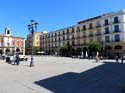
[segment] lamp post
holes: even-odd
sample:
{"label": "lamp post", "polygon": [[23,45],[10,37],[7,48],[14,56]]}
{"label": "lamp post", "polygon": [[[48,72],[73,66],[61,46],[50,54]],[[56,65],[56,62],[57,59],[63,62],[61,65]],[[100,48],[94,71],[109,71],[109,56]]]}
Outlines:
{"label": "lamp post", "polygon": [[34,44],[34,33],[37,29],[37,27],[38,23],[33,20],[32,19],[29,25],[28,23],[28,29],[32,36],[32,45],[31,50],[32,48],[31,53],[31,58],[30,67],[33,67],[34,66],[33,55],[34,50],[33,52]]}

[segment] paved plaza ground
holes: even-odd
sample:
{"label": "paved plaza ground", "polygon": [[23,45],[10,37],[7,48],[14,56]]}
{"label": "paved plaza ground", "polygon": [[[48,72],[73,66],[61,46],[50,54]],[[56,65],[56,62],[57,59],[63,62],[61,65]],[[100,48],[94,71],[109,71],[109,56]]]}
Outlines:
{"label": "paved plaza ground", "polygon": [[76,59],[62,57],[42,56],[35,56],[34,60],[35,66],[36,67],[29,67],[30,62],[30,58],[27,62],[25,61],[21,62],[19,66],[9,64],[4,61],[0,60],[0,93],[125,93],[125,64],[117,63],[113,60],[104,60],[98,63],[93,60],[84,59],[80,59],[74,58]]}

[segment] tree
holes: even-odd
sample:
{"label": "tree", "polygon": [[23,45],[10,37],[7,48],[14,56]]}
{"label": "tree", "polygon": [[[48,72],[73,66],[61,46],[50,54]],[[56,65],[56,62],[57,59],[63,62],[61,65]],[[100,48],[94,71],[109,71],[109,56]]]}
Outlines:
{"label": "tree", "polygon": [[97,51],[100,52],[102,47],[101,43],[97,42],[93,42],[89,43],[89,51],[90,55],[94,56],[93,55],[92,53],[94,53],[94,55]]}
{"label": "tree", "polygon": [[34,51],[35,53],[40,51],[40,47],[38,46],[39,47],[34,47]]}
{"label": "tree", "polygon": [[76,55],[80,55],[81,51],[82,51],[80,47],[79,46],[76,50]]}
{"label": "tree", "polygon": [[101,43],[97,42],[93,42],[89,43],[89,49],[93,50],[94,51],[101,51],[101,47],[102,47]]}
{"label": "tree", "polygon": [[59,50],[61,55],[64,56],[70,56],[71,55],[72,47],[71,45],[67,43],[68,44],[66,44],[61,47],[60,48]]}

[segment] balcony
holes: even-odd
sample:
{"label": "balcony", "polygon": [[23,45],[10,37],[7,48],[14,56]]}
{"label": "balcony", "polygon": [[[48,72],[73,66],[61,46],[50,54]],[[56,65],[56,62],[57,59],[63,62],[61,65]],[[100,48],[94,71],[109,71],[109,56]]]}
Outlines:
{"label": "balcony", "polygon": [[96,28],[100,28],[101,26],[102,25],[97,25]]}
{"label": "balcony", "polygon": [[111,41],[110,40],[106,40],[105,43],[111,43]]}
{"label": "balcony", "polygon": [[86,31],[86,28],[83,28],[82,31]]}
{"label": "balcony", "polygon": [[85,35],[81,36],[84,38],[87,38],[87,36]]}
{"label": "balcony", "polygon": [[91,30],[89,29],[93,29],[93,26],[90,26],[88,29]]}
{"label": "balcony", "polygon": [[115,30],[114,33],[122,32],[120,30]]}
{"label": "balcony", "polygon": [[105,23],[104,26],[106,26],[111,25],[109,23]]}
{"label": "balcony", "polygon": [[96,36],[101,36],[102,34],[101,33],[97,33]]}
{"label": "balcony", "polygon": [[87,37],[95,37],[93,36],[95,35],[91,34]]}
{"label": "balcony", "polygon": [[103,34],[110,34],[110,32],[106,32]]}
{"label": "balcony", "polygon": [[68,37],[66,40],[70,40]]}
{"label": "balcony", "polygon": [[76,32],[80,32],[80,29],[77,29]]}
{"label": "balcony", "polygon": [[113,24],[116,24],[121,22],[118,20],[116,21],[114,21]]}
{"label": "balcony", "polygon": [[64,31],[62,34],[63,35],[65,35]]}
{"label": "balcony", "polygon": [[67,34],[70,34],[70,32],[67,32]]}
{"label": "balcony", "polygon": [[116,40],[113,42],[120,42],[120,40]]}

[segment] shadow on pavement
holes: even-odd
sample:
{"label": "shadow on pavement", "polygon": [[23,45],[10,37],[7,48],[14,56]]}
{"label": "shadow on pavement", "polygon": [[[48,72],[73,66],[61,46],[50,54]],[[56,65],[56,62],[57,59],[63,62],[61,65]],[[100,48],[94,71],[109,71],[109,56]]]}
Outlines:
{"label": "shadow on pavement", "polygon": [[116,63],[110,62],[104,62],[104,64],[89,70],[81,73],[74,73],[72,72],[66,73],[56,76],[42,80],[36,81],[34,83],[51,91],[55,93],[125,93],[125,64]]}

